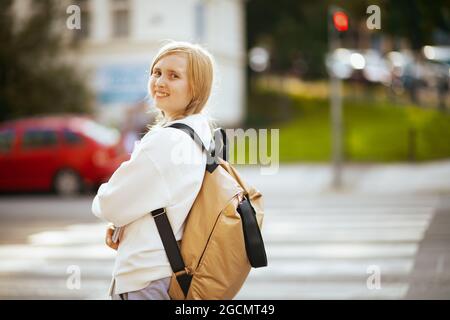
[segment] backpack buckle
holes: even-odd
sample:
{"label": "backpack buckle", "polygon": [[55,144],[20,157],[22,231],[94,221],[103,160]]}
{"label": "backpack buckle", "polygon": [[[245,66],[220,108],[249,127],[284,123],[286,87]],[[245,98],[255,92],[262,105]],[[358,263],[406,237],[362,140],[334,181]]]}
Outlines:
{"label": "backpack buckle", "polygon": [[187,274],[185,275],[190,275],[190,271],[186,266],[185,268],[181,270],[174,273],[176,277],[183,276],[181,275]]}
{"label": "backpack buckle", "polygon": [[157,209],[151,212],[151,213],[153,217],[154,218],[155,218],[161,215],[166,213],[166,212],[165,208],[159,208],[161,209]]}

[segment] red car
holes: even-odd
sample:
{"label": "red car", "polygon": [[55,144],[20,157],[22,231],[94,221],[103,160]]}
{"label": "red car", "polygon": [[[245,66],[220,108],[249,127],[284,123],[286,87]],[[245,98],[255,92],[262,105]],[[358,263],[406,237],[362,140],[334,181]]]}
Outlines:
{"label": "red car", "polygon": [[54,116],[36,117],[5,122],[0,124],[0,191],[48,191],[52,190],[59,194],[70,195],[94,188],[98,188],[100,184],[108,180],[121,163],[129,159],[129,155],[124,151],[122,139],[118,131],[101,125],[86,116],[67,116]]}

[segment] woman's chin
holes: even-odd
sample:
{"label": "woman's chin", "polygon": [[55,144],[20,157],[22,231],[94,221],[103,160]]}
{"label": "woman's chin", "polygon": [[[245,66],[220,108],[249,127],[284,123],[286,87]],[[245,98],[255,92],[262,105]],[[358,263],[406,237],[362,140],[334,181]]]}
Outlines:
{"label": "woman's chin", "polygon": [[165,112],[165,107],[160,105],[160,104],[155,103],[154,106],[157,110],[164,112]]}

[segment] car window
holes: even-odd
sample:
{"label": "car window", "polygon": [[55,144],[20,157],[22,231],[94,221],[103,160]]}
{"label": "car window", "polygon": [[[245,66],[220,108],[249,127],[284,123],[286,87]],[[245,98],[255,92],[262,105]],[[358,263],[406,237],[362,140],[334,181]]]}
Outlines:
{"label": "car window", "polygon": [[63,138],[64,142],[68,144],[73,145],[81,144],[83,141],[82,137],[77,133],[73,131],[68,129],[64,129],[63,132]]}
{"label": "car window", "polygon": [[52,130],[44,129],[30,129],[25,132],[23,138],[22,147],[25,149],[32,149],[44,147],[49,147],[56,146],[57,142],[57,135],[56,131]]}
{"label": "car window", "polygon": [[2,153],[6,153],[10,152],[12,148],[15,135],[13,130],[2,130],[4,131],[0,131],[0,152]]}
{"label": "car window", "polygon": [[120,134],[118,130],[101,125],[93,121],[86,121],[82,127],[82,132],[87,136],[94,140],[98,143],[108,146],[117,144],[120,140]]}

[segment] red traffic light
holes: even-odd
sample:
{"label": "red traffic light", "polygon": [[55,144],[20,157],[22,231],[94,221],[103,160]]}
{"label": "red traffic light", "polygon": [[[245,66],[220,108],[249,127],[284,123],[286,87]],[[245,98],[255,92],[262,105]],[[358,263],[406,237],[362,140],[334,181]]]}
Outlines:
{"label": "red traffic light", "polygon": [[333,22],[336,29],[341,32],[349,30],[348,29],[348,19],[347,15],[343,12],[342,11],[338,11],[333,13]]}

